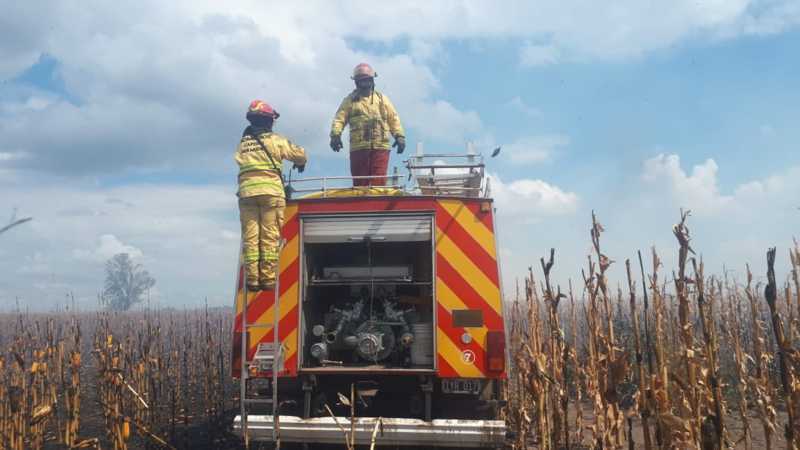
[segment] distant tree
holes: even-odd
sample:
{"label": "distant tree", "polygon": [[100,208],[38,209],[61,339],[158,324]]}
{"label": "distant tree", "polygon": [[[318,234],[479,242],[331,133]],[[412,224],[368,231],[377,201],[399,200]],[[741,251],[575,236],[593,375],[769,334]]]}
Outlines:
{"label": "distant tree", "polygon": [[108,308],[115,311],[127,311],[135,304],[142,301],[144,295],[155,283],[155,279],[139,264],[134,263],[127,252],[115,255],[106,262],[106,276],[103,294],[103,299]]}

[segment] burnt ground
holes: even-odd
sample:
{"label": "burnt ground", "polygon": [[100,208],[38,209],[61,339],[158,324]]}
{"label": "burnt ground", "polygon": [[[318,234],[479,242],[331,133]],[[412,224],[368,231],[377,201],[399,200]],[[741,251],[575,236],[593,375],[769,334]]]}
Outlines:
{"label": "burnt ground", "polygon": [[[226,409],[219,421],[210,421],[200,415],[190,415],[188,423],[179,423],[166,427],[165,439],[177,449],[210,450],[236,450],[245,448],[240,439],[232,433],[231,426],[233,419],[238,413],[238,386],[232,379],[228,379]],[[88,357],[82,366],[82,408],[80,434],[82,438],[99,438],[102,450],[113,448],[106,435],[104,414],[98,399],[96,359]],[[765,433],[757,412],[751,410],[749,414],[753,449],[766,448]],[[591,404],[586,403],[582,406],[584,425],[583,446],[571,444],[569,449],[587,449],[591,438],[590,423],[593,419]],[[726,428],[729,438],[734,441],[740,440],[743,433],[743,422],[730,410],[727,415]],[[133,431],[127,448],[151,450],[165,448]],[[633,448],[643,448],[643,434],[640,420],[635,417],[632,422]],[[788,448],[780,430],[776,430],[772,437],[772,449],[779,450]],[[276,448],[270,443],[251,443],[250,448],[256,450]],[[345,445],[333,446],[321,446],[310,446],[312,450],[343,449]],[[64,449],[63,445],[54,443],[54,439],[44,448],[51,449]],[[301,445],[283,444],[281,449],[302,449]],[[570,413],[570,423],[574,425],[575,409],[571,404]],[[786,423],[785,413],[779,412],[779,423]],[[536,442],[530,441],[528,449],[538,449]],[[740,441],[734,448],[744,449],[744,442]],[[622,448],[630,448],[628,442],[624,440]],[[573,431],[571,439],[575,440]]]}
{"label": "burnt ground", "polygon": [[[223,414],[217,419],[209,420],[202,411],[203,406],[197,402],[191,405],[189,414],[174,423],[161,424],[159,435],[166,439],[175,449],[213,449],[230,450],[243,448],[241,440],[230,431],[233,418],[238,413],[238,385],[229,377],[225,377]],[[98,400],[98,371],[96,358],[92,356],[90,333],[86,331],[82,352],[84,356],[81,368],[81,381],[82,401],[80,434],[82,438],[99,438],[102,449],[113,449],[107,437],[103,410]],[[744,449],[744,442],[737,442],[742,434],[743,424],[734,411],[728,410],[726,424],[729,439],[737,443],[735,448]],[[749,416],[753,448],[766,448],[764,429],[755,410],[751,409]],[[162,448],[133,430],[127,448],[152,450]],[[584,420],[583,444],[588,444],[590,439],[589,425],[593,418],[590,404],[584,404],[582,408]],[[643,448],[643,435],[639,419],[635,418],[632,423],[633,427],[633,448]],[[788,448],[779,428],[772,436],[772,448],[777,450]],[[56,443],[55,434],[55,424],[51,424],[52,430],[46,448],[51,449],[64,449],[65,445]],[[256,449],[272,449],[275,445],[253,443],[249,448]],[[229,351],[225,356],[225,373],[229,373]],[[778,423],[782,424],[786,423],[785,413],[779,412]],[[574,423],[575,408],[572,404],[571,423]],[[344,447],[342,446],[315,447],[315,449]],[[529,448],[533,449],[537,447],[535,442],[531,442]],[[227,324],[220,327],[221,330],[230,329]],[[88,317],[85,323],[90,323],[94,317]],[[622,448],[629,448],[627,442],[623,442]],[[222,340],[225,349],[227,351],[227,341]],[[727,408],[732,408],[734,403],[729,403]],[[200,394],[194,393],[193,397],[198,398]],[[284,449],[293,447],[284,444]],[[573,446],[571,448],[587,448]]]}
{"label": "burnt ground", "polygon": [[[189,414],[187,423],[180,421],[165,426],[166,432],[158,434],[177,449],[207,450],[216,449],[225,450],[244,449],[241,440],[232,433],[231,426],[234,417],[238,412],[238,385],[234,385],[234,380],[229,379],[225,390],[229,395],[225,411],[220,420],[209,421],[203,414]],[[98,438],[102,450],[114,448],[106,435],[106,424],[102,406],[99,400],[99,391],[96,381],[98,377],[97,360],[91,356],[90,351],[84,351],[88,357],[84,358],[81,368],[81,406],[80,439]],[[127,443],[129,450],[140,449],[152,450],[166,448],[136,432],[132,426],[130,439]],[[56,443],[54,432],[49,433],[45,449],[52,450],[67,448],[62,444]],[[260,448],[251,444],[251,448]],[[273,446],[262,447],[271,449]]]}
{"label": "burnt ground", "polygon": [[[743,440],[744,425],[737,412],[728,410],[725,425],[726,435],[731,444],[730,448],[739,449],[745,449],[745,444]],[[751,431],[751,441],[753,449],[761,449],[768,448],[766,444],[764,429],[758,413],[751,409],[748,414],[748,418]],[[591,436],[590,423],[594,418],[591,404],[585,402],[582,407],[584,425],[583,426],[583,438],[582,445],[577,445],[573,442],[570,446],[569,450],[579,450],[590,449]],[[633,446],[630,446],[628,440],[623,440],[621,448],[627,449],[631,448],[640,449],[644,448],[644,436],[641,422],[637,416],[631,421],[631,430],[633,438]],[[774,450],[788,450],[788,446],[781,429],[777,429],[772,435],[770,448]],[[650,430],[653,449],[657,449],[654,433],[654,419],[650,419]],[[570,424],[574,424],[576,411],[573,404],[570,404]],[[786,415],[784,411],[778,411],[778,424],[786,423]],[[536,442],[530,441],[527,449],[538,449],[539,447]],[[573,425],[570,440],[576,439]],[[624,432],[627,437],[628,431],[628,424],[626,420]]]}
{"label": "burnt ground", "polygon": [[[226,406],[226,410],[220,421],[209,422],[206,418],[199,415],[190,416],[187,424],[179,422],[175,423],[174,428],[170,426],[165,439],[177,449],[208,450],[216,449],[225,450],[232,450],[244,448],[239,438],[232,434],[231,425],[237,410],[234,403],[239,397],[232,397]],[[83,397],[84,407],[81,416],[81,436],[100,438],[102,449],[112,448],[111,444],[106,437],[105,419],[98,398],[99,394],[96,383],[91,382],[89,387],[84,390]],[[128,449],[159,449],[164,447],[156,444],[132,430],[128,445]],[[97,376],[96,361],[92,358],[87,358],[82,377],[87,380],[95,380]],[[233,393],[233,380],[230,380],[229,392]]]}
{"label": "burnt ground", "polygon": [[[232,433],[231,426],[233,419],[238,413],[238,388],[232,379],[226,389],[230,396],[220,422],[209,422],[205,417],[193,416],[187,424],[176,423],[174,429],[169,430],[167,439],[176,449],[209,450],[236,450],[245,448],[240,439]],[[92,358],[87,358],[82,368],[82,378],[87,381],[83,383],[83,405],[81,419],[81,437],[99,437],[103,449],[113,448],[105,435],[105,419],[101,408],[97,400],[98,391],[95,383],[91,382],[96,379],[97,373],[96,361]],[[753,449],[766,448],[764,429],[755,410],[750,412],[750,422]],[[569,449],[587,449],[592,435],[588,428],[593,418],[591,405],[585,403],[582,408],[584,424],[583,446],[572,444]],[[726,427],[729,438],[735,441],[740,439],[743,433],[742,421],[729,412]],[[152,450],[164,448],[133,432],[127,448]],[[643,433],[640,421],[635,417],[632,422],[633,448],[643,448]],[[777,450],[788,449],[786,442],[778,429],[772,437],[772,449]],[[275,448],[272,443],[251,443],[250,448],[256,450],[271,450]],[[309,447],[314,450],[345,449],[344,445],[334,446],[324,446],[318,445]],[[302,449],[301,445],[283,444],[282,449]],[[576,409],[572,407],[570,413],[570,423],[574,424]],[[50,444],[45,448],[62,449],[63,445]],[[538,448],[535,442],[529,442],[529,450]],[[785,422],[785,414],[779,413],[779,422]],[[739,442],[734,448],[744,448],[744,442]],[[630,448],[628,442],[624,441],[623,448]]]}

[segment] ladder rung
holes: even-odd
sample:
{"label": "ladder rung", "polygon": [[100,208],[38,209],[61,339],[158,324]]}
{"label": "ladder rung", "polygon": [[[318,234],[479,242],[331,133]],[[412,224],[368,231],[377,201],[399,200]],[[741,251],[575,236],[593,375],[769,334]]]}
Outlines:
{"label": "ladder rung", "polygon": [[263,399],[245,398],[244,401],[245,403],[266,404],[271,404],[273,403],[272,399]]}

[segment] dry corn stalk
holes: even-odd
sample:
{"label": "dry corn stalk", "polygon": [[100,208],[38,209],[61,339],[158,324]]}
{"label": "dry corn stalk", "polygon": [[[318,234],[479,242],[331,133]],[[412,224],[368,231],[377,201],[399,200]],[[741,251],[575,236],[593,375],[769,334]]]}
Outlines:
{"label": "dry corn stalk", "polygon": [[686,268],[689,252],[694,253],[690,245],[689,231],[686,221],[690,213],[681,211],[681,221],[673,227],[673,232],[679,243],[678,270],[677,275],[674,275],[675,290],[678,301],[678,312],[681,341],[683,345],[682,354],[685,369],[684,406],[687,411],[687,420],[692,442],[699,447],[700,439],[700,431],[701,415],[697,387],[697,366],[695,356],[696,352],[693,335],[693,328],[690,316],[690,308],[688,283],[692,280],[688,280],[686,273]]}
{"label": "dry corn stalk", "polygon": [[744,442],[746,450],[752,450],[752,433],[749,420],[747,403],[748,393],[748,367],[747,369],[749,355],[746,354],[742,346],[741,331],[739,326],[733,325],[743,322],[743,314],[741,310],[741,298],[737,287],[728,288],[728,309],[727,322],[732,325],[727,327],[728,336],[733,343],[734,356],[734,361],[736,369],[736,386],[738,397],[737,405],[740,419],[743,425],[743,429],[741,438],[735,440],[734,445]]}
{"label": "dry corn stalk", "polygon": [[640,392],[639,401],[639,411],[642,423],[644,446],[645,450],[650,450],[652,446],[649,421],[650,413],[649,395],[650,389],[645,386],[648,379],[645,370],[642,353],[638,315],[636,307],[636,293],[635,283],[632,278],[631,273],[630,260],[625,260],[630,302],[631,320],[633,329],[635,348],[635,357],[638,373],[638,384]]}
{"label": "dry corn stalk", "polygon": [[777,344],[780,373],[780,377],[784,393],[788,422],[785,427],[785,437],[791,449],[795,450],[800,447],[800,434],[796,430],[795,416],[796,412],[794,407],[799,387],[797,375],[795,371],[796,363],[800,361],[797,351],[793,349],[786,338],[782,319],[777,309],[777,288],[774,269],[776,249],[772,248],[767,251],[767,274],[768,282],[765,288],[765,299],[769,307],[775,338]]}
{"label": "dry corn stalk", "polygon": [[756,292],[752,285],[752,274],[748,265],[747,267],[747,282],[745,293],[750,303],[752,343],[753,348],[751,357],[755,367],[755,375],[749,377],[750,383],[750,389],[754,394],[754,400],[758,408],[764,434],[766,450],[772,449],[772,436],[777,427],[777,412],[774,405],[773,384],[769,377],[768,364],[772,358],[764,351],[765,339],[764,326],[760,316],[759,305]]}

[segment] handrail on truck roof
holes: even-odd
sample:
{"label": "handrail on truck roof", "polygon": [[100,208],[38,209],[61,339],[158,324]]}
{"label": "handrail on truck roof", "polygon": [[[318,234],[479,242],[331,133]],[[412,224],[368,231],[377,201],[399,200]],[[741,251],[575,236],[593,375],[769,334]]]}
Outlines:
{"label": "handrail on truck roof", "polygon": [[[384,196],[398,196],[402,195],[419,196],[490,198],[490,182],[485,176],[485,167],[483,156],[474,152],[471,145],[467,145],[467,154],[424,154],[421,142],[417,147],[417,154],[402,162],[407,170],[406,176],[401,176],[395,166],[392,174],[381,176],[332,176],[303,178],[289,180],[291,198],[310,198]],[[374,180],[385,180],[383,186],[353,186],[354,180]]]}

